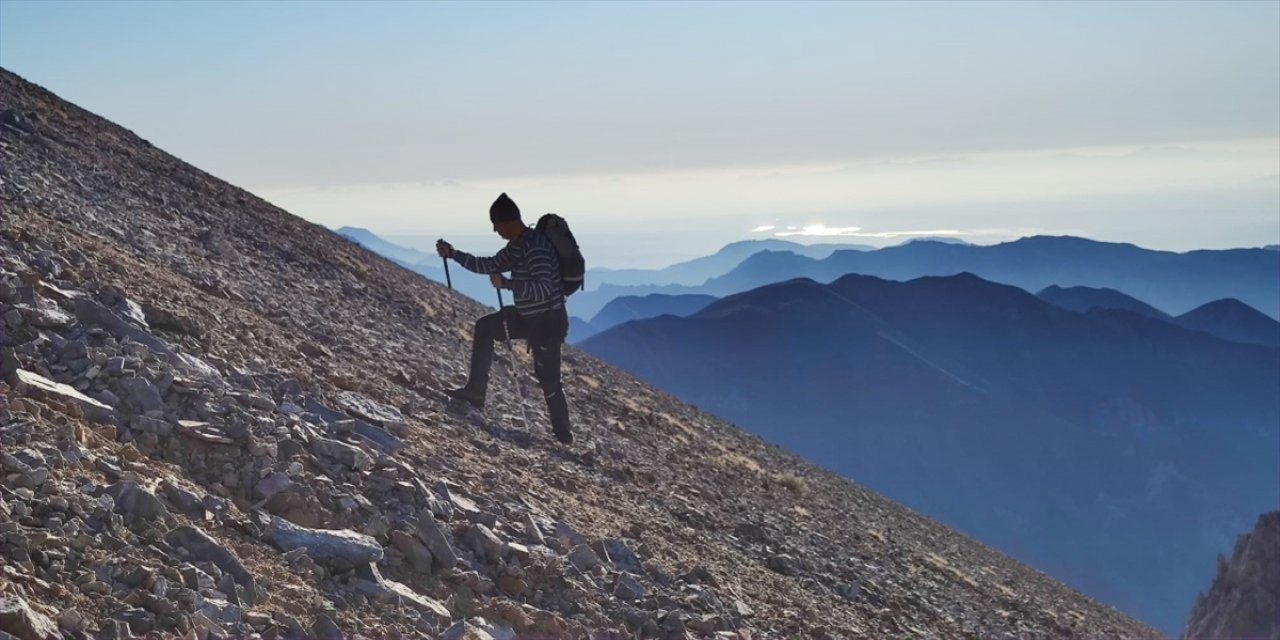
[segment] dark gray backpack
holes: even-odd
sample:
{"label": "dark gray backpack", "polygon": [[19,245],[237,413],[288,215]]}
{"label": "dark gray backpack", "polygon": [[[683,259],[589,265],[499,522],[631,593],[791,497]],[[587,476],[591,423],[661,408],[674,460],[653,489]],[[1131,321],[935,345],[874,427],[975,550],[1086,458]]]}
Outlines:
{"label": "dark gray backpack", "polygon": [[563,292],[567,296],[583,288],[585,277],[585,261],[578,244],[566,221],[561,217],[553,213],[547,213],[540,217],[536,224],[535,229],[546,236],[555,248],[558,253]]}

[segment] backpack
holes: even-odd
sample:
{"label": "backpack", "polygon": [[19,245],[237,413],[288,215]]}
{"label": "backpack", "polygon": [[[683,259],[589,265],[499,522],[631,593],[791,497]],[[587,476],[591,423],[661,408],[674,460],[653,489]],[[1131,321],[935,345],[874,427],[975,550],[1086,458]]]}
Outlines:
{"label": "backpack", "polygon": [[546,236],[555,248],[559,258],[563,292],[566,297],[583,288],[585,275],[585,260],[567,222],[561,217],[553,213],[547,213],[539,218],[534,229]]}

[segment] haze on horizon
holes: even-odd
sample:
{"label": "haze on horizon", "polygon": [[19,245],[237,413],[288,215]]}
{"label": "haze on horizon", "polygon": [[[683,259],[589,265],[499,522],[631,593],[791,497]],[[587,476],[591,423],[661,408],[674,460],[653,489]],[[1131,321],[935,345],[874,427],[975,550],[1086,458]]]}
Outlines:
{"label": "haze on horizon", "polygon": [[0,65],[132,130],[163,149],[319,224],[361,226],[387,237],[467,238],[478,251],[497,247],[484,214],[494,195],[505,190],[529,213],[556,211],[571,219],[593,265],[660,266],[737,240],[782,235],[793,240],[889,245],[917,235],[948,235],[975,242],[994,242],[1037,233],[1070,234],[1164,249],[1223,248],[1280,243],[1280,2],[945,3],[257,3],[39,2],[0,0]]}

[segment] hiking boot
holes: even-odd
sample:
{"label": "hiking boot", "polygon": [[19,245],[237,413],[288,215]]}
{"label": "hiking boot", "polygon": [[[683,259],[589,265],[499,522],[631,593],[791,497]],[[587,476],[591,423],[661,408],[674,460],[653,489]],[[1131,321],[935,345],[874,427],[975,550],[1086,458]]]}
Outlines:
{"label": "hiking boot", "polygon": [[553,433],[556,440],[565,445],[571,445],[574,439],[572,434],[568,428],[564,427],[565,428],[554,428]]}
{"label": "hiking boot", "polygon": [[474,391],[465,387],[459,389],[445,390],[444,393],[453,398],[467,402],[477,408],[483,408],[485,401],[485,393]]}

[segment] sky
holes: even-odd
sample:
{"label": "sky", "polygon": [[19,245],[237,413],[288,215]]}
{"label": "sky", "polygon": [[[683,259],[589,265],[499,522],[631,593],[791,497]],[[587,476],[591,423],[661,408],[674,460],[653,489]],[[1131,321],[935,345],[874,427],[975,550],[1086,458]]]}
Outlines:
{"label": "sky", "polygon": [[407,243],[446,237],[476,252],[499,247],[485,216],[492,198],[507,191],[528,215],[555,210],[570,220],[593,266],[655,266],[711,252],[728,241],[776,236],[802,241],[894,244],[911,237],[945,235],[986,244],[1038,233],[1071,234],[1174,250],[1280,244],[1280,2],[911,2],[493,3],[399,2],[0,2],[0,65],[126,127],[181,158],[319,224],[359,226]]}

